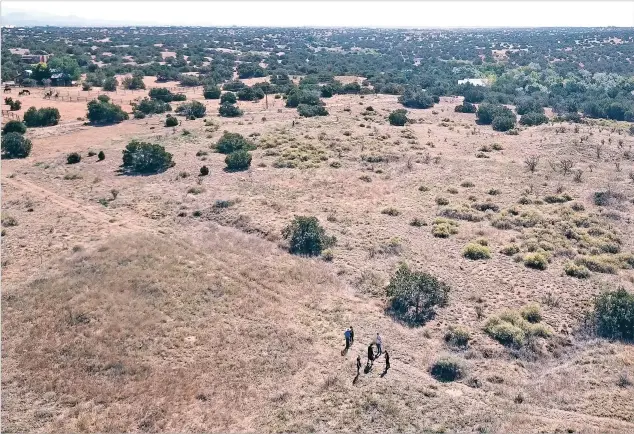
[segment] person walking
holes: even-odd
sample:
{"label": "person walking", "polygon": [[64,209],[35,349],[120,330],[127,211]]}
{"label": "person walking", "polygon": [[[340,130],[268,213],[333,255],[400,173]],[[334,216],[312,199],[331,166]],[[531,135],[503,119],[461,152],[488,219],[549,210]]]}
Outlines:
{"label": "person walking", "polygon": [[361,363],[360,355],[358,355],[356,363],[357,371],[357,377],[360,373],[360,369],[362,364]]}
{"label": "person walking", "polygon": [[347,329],[344,334],[345,338],[345,350],[343,351],[347,351],[349,349],[350,345],[350,341],[351,333],[349,329]]}
{"label": "person walking", "polygon": [[382,339],[378,332],[376,337],[377,353],[377,357],[381,355],[382,353]]}
{"label": "person walking", "polygon": [[352,326],[351,325],[349,329],[350,331],[350,344],[351,346],[354,342],[354,331]]}

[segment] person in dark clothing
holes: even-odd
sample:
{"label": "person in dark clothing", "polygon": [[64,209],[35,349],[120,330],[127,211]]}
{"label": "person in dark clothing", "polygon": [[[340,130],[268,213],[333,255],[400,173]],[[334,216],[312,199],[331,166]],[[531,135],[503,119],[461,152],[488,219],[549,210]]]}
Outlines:
{"label": "person in dark clothing", "polygon": [[349,329],[350,331],[350,344],[351,346],[354,342],[354,331],[352,326],[351,325]]}
{"label": "person in dark clothing", "polygon": [[358,356],[357,359],[356,363],[357,371],[357,376],[359,375],[361,366],[362,366],[360,356]]}

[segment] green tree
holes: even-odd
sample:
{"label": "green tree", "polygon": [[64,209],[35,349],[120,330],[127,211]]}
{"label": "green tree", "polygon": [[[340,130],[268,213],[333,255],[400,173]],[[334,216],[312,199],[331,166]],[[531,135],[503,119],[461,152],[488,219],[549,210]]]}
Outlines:
{"label": "green tree", "polygon": [[163,146],[146,142],[141,142],[136,140],[132,140],[123,151],[123,166],[132,172],[144,174],[159,173],[164,171],[173,166],[172,153],[166,152]]}
{"label": "green tree", "polygon": [[228,171],[238,171],[245,170],[249,168],[252,160],[252,156],[247,150],[242,149],[236,151],[229,154],[225,157],[225,161]]}
{"label": "green tree", "polygon": [[390,124],[394,126],[404,126],[407,122],[408,121],[407,116],[407,111],[403,109],[398,109],[392,112],[391,112],[388,118]]}
{"label": "green tree", "polygon": [[287,226],[283,229],[282,234],[285,239],[289,240],[289,249],[290,253],[294,254],[310,256],[319,256],[323,250],[333,245],[336,241],[334,237],[327,236],[323,228],[316,217],[299,216],[295,216],[294,220]]}
{"label": "green tree", "polygon": [[443,307],[448,304],[448,295],[450,290],[449,286],[439,280],[435,277],[427,273],[410,270],[407,265],[402,264],[390,281],[387,287],[387,294],[392,312],[397,317],[406,322],[417,324],[422,324],[434,315],[436,306]]}
{"label": "green tree", "polygon": [[25,138],[23,135],[17,132],[10,132],[2,135],[1,144],[1,150],[4,158],[25,158],[31,153],[32,144],[30,140]]}

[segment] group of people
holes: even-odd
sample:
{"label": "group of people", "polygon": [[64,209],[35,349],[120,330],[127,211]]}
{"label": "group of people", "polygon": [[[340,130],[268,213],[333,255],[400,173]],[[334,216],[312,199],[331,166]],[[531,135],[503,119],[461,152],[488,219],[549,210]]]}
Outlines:
{"label": "group of people", "polygon": [[[368,346],[367,353],[367,357],[368,359],[366,364],[365,373],[369,372],[373,365],[373,361],[383,354],[385,355],[385,369],[383,375],[385,375],[390,367],[390,360],[388,351],[383,352],[382,338],[378,332],[374,341]],[[354,342],[354,330],[351,325],[344,333],[345,341],[345,348],[342,354],[348,353],[347,352]],[[356,359],[357,375],[359,375],[362,364],[360,355]],[[376,354],[373,347],[376,346]]]}

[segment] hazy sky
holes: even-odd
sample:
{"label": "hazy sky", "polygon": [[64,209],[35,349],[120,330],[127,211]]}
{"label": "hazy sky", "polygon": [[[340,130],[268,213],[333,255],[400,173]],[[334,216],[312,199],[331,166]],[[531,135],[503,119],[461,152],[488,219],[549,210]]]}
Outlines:
{"label": "hazy sky", "polygon": [[35,14],[72,15],[86,19],[86,25],[91,25],[90,20],[109,20],[128,23],[169,25],[310,26],[425,27],[500,27],[575,26],[634,26],[634,1],[458,1],[270,1],[198,2],[174,1],[30,1],[2,0],[2,15],[12,12],[21,11]]}

